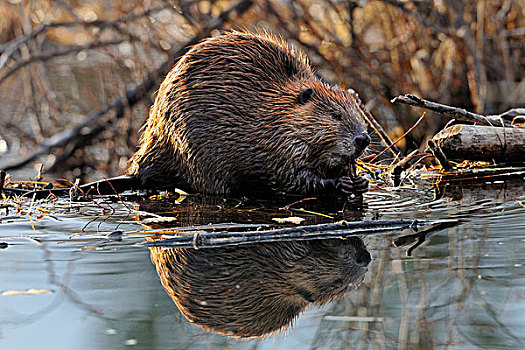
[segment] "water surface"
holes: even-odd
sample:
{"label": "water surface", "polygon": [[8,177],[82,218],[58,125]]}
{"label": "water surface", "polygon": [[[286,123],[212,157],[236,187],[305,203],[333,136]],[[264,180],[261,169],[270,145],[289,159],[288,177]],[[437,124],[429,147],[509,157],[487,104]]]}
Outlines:
{"label": "water surface", "polygon": [[[162,286],[148,250],[137,243],[144,242],[144,235],[126,234],[113,240],[106,236],[116,230],[127,232],[139,230],[136,210],[131,215],[122,203],[80,203],[76,209],[66,210],[67,204],[54,206],[54,214],[33,221],[34,230],[27,216],[16,214],[16,209],[0,209],[0,241],[8,244],[0,254],[0,349],[116,349],[121,348],[154,349],[230,348],[295,349],[398,348],[521,348],[525,342],[522,330],[525,326],[525,198],[523,182],[519,181],[447,186],[438,189],[427,186],[410,186],[393,190],[377,190],[366,194],[362,210],[348,206],[345,214],[335,213],[338,219],[358,220],[397,219],[457,219],[457,224],[430,232],[425,241],[415,248],[418,236],[399,241],[399,237],[414,234],[412,230],[364,237],[364,241],[372,259],[360,285],[344,296],[318,306],[310,306],[286,331],[261,339],[236,339],[211,332],[187,321]],[[255,202],[216,199],[210,202],[197,200],[157,207],[144,203],[140,205],[126,204],[137,209],[176,217],[175,226],[226,222],[271,223],[271,217],[285,217],[291,214],[278,209],[283,203]],[[331,219],[294,211],[293,216],[306,217],[304,224],[327,222]],[[286,281],[298,286],[303,282],[287,277]],[[305,202],[292,207],[310,209]],[[213,291],[215,281],[211,280],[209,289]],[[314,249],[307,256],[318,254]],[[12,295],[23,290],[26,294]]]}

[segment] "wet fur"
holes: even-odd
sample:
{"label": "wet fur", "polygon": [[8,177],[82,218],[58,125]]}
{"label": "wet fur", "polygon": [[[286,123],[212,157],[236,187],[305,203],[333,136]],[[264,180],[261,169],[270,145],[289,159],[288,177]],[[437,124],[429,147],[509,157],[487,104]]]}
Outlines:
{"label": "wet fur", "polygon": [[[335,184],[339,178],[347,174],[350,161],[359,156],[352,138],[364,129],[360,108],[351,94],[337,86],[329,86],[316,78],[305,56],[277,37],[261,33],[231,32],[200,42],[184,55],[163,81],[140,139],[140,148],[130,161],[128,174],[137,176],[142,186],[147,188],[174,187],[206,193],[224,194],[246,192],[280,191],[290,193],[320,193],[335,189]],[[310,100],[302,105],[297,97],[308,87],[316,90]],[[333,113],[338,113],[342,120],[336,120]]]}
{"label": "wet fur", "polygon": [[322,305],[335,298],[339,298],[358,287],[363,280],[371,256],[362,242],[357,236],[343,239],[284,242],[199,250],[191,249],[151,248],[150,253],[163,286],[184,316],[191,322],[201,327],[221,334],[239,337],[255,337],[264,336],[276,332],[292,323],[294,319],[310,305]]}

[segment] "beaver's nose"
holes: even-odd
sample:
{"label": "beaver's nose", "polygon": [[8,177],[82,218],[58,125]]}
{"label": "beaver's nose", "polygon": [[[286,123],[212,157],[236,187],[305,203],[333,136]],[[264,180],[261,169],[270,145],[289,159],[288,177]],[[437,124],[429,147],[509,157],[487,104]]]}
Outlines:
{"label": "beaver's nose", "polygon": [[370,136],[365,133],[361,133],[354,137],[354,142],[356,149],[356,155],[358,155],[362,153],[366,147],[370,144],[371,140]]}
{"label": "beaver's nose", "polygon": [[363,249],[363,250],[357,252],[355,259],[356,262],[358,266],[364,267],[368,266],[371,260],[371,256],[369,252],[367,250]]}

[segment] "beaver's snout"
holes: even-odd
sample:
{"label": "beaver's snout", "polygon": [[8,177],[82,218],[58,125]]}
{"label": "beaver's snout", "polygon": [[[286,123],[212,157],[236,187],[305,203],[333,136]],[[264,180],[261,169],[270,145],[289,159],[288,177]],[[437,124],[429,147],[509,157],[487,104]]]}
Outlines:
{"label": "beaver's snout", "polygon": [[[347,246],[342,246],[338,257],[344,260],[353,259],[356,265],[363,267],[367,267],[371,260],[371,256],[364,243],[363,240],[355,236],[351,236],[346,239]],[[352,247],[353,248],[348,249],[348,246]]]}
{"label": "beaver's snout", "polygon": [[355,158],[359,157],[369,144],[370,144],[371,140],[370,136],[368,134],[363,132],[355,136],[353,141],[355,146]]}
{"label": "beaver's snout", "polygon": [[356,255],[355,260],[356,264],[362,267],[367,267],[371,260],[371,256],[369,252],[365,249],[360,249],[362,250],[358,250]]}

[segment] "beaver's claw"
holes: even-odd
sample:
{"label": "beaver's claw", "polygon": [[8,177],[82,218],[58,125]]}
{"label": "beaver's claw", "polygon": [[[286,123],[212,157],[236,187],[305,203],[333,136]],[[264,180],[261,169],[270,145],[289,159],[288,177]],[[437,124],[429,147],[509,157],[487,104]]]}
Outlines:
{"label": "beaver's claw", "polygon": [[369,181],[361,176],[354,176],[348,177],[347,175],[336,180],[336,189],[341,192],[345,194],[350,194],[363,193],[368,190]]}

